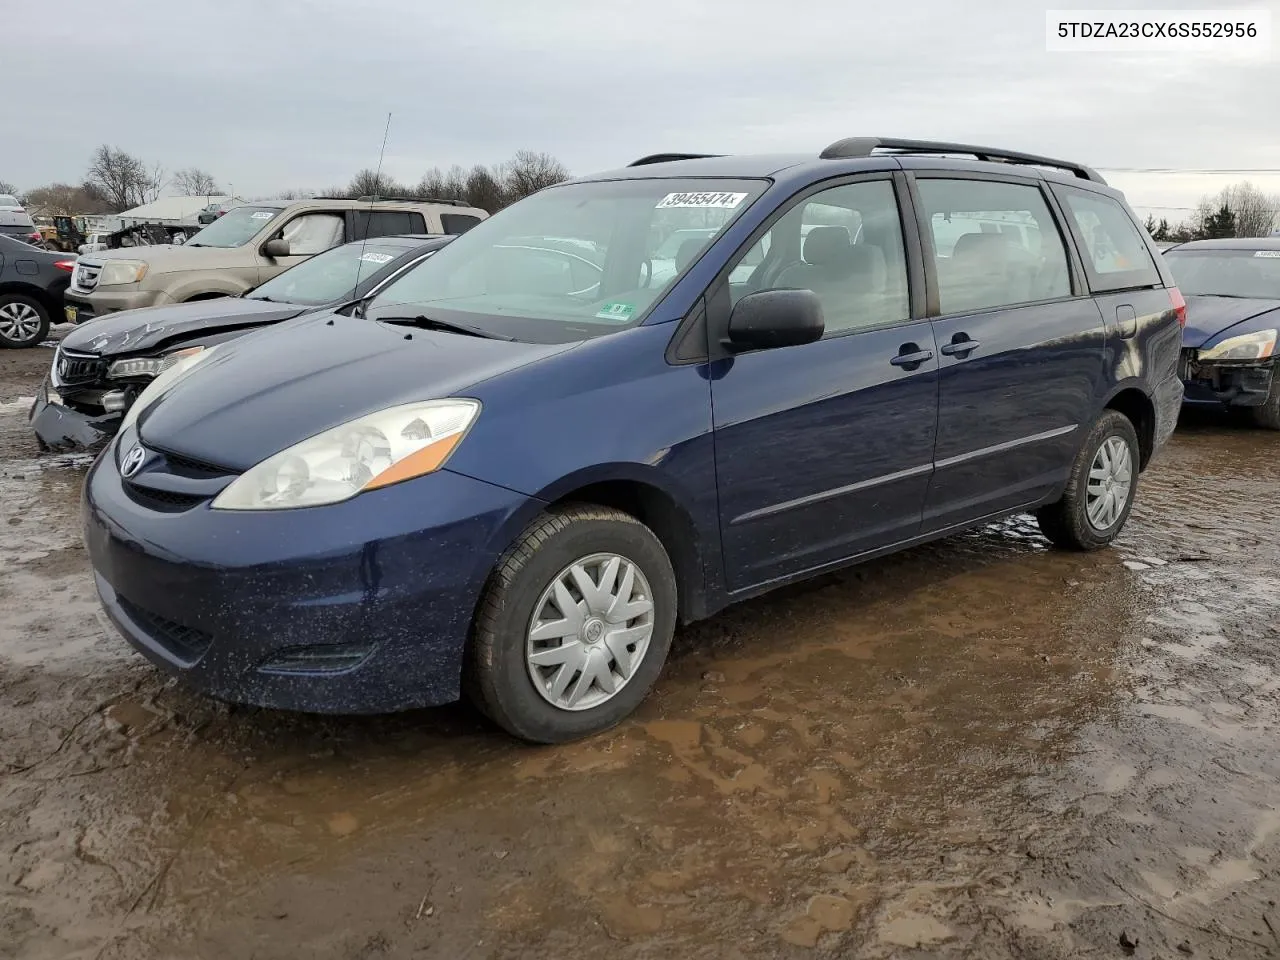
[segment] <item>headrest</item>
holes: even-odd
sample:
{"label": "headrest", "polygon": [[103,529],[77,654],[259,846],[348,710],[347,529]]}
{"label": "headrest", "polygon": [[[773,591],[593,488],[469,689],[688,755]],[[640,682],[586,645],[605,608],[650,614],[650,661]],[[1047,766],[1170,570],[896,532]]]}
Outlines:
{"label": "headrest", "polygon": [[995,255],[1008,252],[1014,242],[1002,234],[998,233],[990,233],[975,232],[962,235],[957,241],[953,250],[953,258],[967,257],[978,255]]}
{"label": "headrest", "polygon": [[806,262],[813,265],[828,265],[847,262],[850,258],[851,241],[848,229],[842,226],[817,226],[812,228],[804,240],[803,249],[803,257]]}
{"label": "headrest", "polygon": [[708,242],[705,238],[694,237],[683,241],[677,251],[674,262],[677,272],[683,272],[693,261]]}

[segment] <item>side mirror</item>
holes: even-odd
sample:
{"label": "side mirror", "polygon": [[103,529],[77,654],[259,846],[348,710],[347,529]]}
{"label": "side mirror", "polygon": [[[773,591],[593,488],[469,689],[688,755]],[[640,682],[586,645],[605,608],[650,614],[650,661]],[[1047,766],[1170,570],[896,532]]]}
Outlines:
{"label": "side mirror", "polygon": [[821,303],[816,294],[810,290],[785,289],[755,292],[744,296],[735,304],[730,318],[728,336],[725,345],[736,352],[754,349],[766,349],[806,344],[821,339],[825,328]]}
{"label": "side mirror", "polygon": [[290,256],[290,243],[282,238],[277,238],[268,241],[264,246],[263,251],[266,256],[273,258],[280,258]]}

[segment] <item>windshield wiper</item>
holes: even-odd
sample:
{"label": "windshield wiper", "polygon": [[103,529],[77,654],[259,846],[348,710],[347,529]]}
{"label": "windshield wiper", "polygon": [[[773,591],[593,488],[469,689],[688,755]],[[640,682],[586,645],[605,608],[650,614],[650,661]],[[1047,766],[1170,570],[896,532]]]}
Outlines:
{"label": "windshield wiper", "polygon": [[412,316],[379,316],[371,318],[378,322],[412,325],[422,329],[436,330],[490,339],[513,341],[514,338],[500,335],[472,326],[430,317],[420,314]]}

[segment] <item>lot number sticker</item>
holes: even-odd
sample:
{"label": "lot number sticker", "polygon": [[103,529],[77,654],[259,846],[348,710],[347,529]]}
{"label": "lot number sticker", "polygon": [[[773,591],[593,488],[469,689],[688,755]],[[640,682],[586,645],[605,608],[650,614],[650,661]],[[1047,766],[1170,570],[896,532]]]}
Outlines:
{"label": "lot number sticker", "polygon": [[713,208],[732,209],[737,207],[748,195],[744,192],[685,192],[681,193],[670,193],[657,204],[656,209],[675,208]]}
{"label": "lot number sticker", "polygon": [[369,252],[362,255],[359,259],[364,262],[368,262],[378,264],[385,264],[393,259],[392,255],[374,252]]}
{"label": "lot number sticker", "polygon": [[269,211],[258,211],[251,214],[251,219],[260,220],[267,220],[272,218],[273,213]]}
{"label": "lot number sticker", "polygon": [[1254,252],[1254,257],[1259,258],[1280,258],[1280,250],[1259,250]]}

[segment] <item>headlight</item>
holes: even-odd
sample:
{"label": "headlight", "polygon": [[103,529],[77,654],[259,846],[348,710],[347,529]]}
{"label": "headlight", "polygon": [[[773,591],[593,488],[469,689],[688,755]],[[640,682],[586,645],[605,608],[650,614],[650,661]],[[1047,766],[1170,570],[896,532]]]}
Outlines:
{"label": "headlight", "polygon": [[177,351],[157,357],[145,357],[117,360],[110,365],[107,375],[109,379],[152,378],[166,371],[184,357],[194,355],[202,351],[204,347],[198,346]]}
{"label": "headlight", "polygon": [[98,278],[97,286],[119,285],[140,282],[147,273],[148,266],[144,261],[126,260],[106,260]]}
{"label": "headlight", "polygon": [[396,406],[349,422],[309,438],[269,458],[241,475],[220,493],[211,505],[215,508],[235,510],[279,509],[330,504],[346,500],[361,492],[431,473],[442,467],[479,415],[480,403],[469,399],[447,399]]}
{"label": "headlight", "polygon": [[119,429],[121,433],[136,422],[139,415],[178,382],[187,376],[195,366],[216,352],[216,348],[198,348],[195,352],[181,351],[185,356],[178,357],[175,362],[149,383],[126,412]]}
{"label": "headlight", "polygon": [[1209,349],[1200,351],[1197,359],[1202,362],[1211,361],[1246,361],[1264,359],[1272,356],[1277,337],[1277,330],[1269,329],[1229,338]]}

